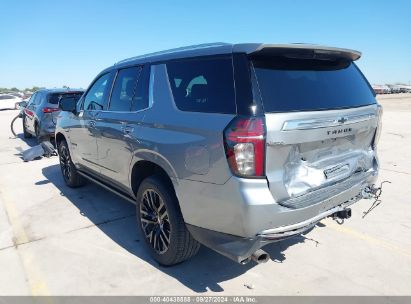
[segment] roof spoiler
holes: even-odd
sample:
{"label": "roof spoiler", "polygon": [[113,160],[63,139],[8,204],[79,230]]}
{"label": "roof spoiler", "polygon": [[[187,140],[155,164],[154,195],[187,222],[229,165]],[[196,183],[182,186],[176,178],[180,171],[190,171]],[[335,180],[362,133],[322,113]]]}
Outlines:
{"label": "roof spoiler", "polygon": [[272,55],[285,56],[295,58],[308,58],[319,59],[344,58],[353,61],[358,60],[361,56],[361,52],[353,50],[340,48],[330,47],[308,44],[244,44],[242,45],[234,45],[233,52],[245,52],[251,55]]}

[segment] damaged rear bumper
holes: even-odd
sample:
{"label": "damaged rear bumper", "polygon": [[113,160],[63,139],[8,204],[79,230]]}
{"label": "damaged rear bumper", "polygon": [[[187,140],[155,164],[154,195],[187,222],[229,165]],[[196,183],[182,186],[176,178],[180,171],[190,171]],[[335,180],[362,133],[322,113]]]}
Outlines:
{"label": "damaged rear bumper", "polygon": [[314,217],[302,222],[286,226],[279,227],[264,231],[251,238],[246,238],[223,233],[187,224],[188,229],[194,238],[204,245],[225,256],[241,264],[244,264],[250,261],[250,257],[258,250],[268,244],[286,239],[291,237],[300,235],[312,229],[317,223],[323,219],[333,215],[340,211],[344,210],[350,205],[359,200],[360,199],[354,199],[350,201],[333,208]]}
{"label": "damaged rear bumper", "polygon": [[[212,229],[201,228],[195,225],[187,224],[188,229],[195,239],[206,246],[235,261],[243,264],[249,261],[252,254],[267,244],[302,234],[313,228],[321,220],[345,210],[351,205],[363,198],[362,196],[363,190],[367,188],[369,184],[366,180],[362,180],[348,189],[342,190],[338,193],[313,205],[304,208],[294,209],[280,205],[281,210],[287,209],[286,213],[289,220],[287,224],[279,226],[272,225],[273,228],[264,229],[257,232],[251,237],[246,237],[238,236],[228,233],[219,232]],[[303,214],[312,214],[308,218],[300,216]],[[313,209],[317,211],[314,214],[307,211]],[[300,220],[294,222],[297,214]],[[274,219],[279,214],[271,214]]]}

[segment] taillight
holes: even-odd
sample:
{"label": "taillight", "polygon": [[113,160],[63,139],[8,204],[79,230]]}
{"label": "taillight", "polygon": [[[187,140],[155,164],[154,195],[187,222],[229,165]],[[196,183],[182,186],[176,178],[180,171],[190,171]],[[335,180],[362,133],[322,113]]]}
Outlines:
{"label": "taillight", "polygon": [[60,109],[58,108],[54,108],[46,107],[42,109],[42,112],[45,113],[50,113],[60,111]]}
{"label": "taillight", "polygon": [[243,177],[264,177],[265,150],[265,127],[264,118],[258,117],[247,118],[239,117],[234,119],[226,129],[224,135],[226,155],[230,168],[235,175]]}

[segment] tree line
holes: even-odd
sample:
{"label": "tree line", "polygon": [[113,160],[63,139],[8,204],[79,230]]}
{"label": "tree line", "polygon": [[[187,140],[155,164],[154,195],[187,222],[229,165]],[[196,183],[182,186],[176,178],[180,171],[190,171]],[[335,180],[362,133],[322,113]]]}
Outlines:
{"label": "tree line", "polygon": [[20,89],[19,89],[15,87],[10,88],[6,88],[0,87],[0,92],[22,92],[29,91],[33,92],[45,88],[43,87],[34,86],[30,88]]}

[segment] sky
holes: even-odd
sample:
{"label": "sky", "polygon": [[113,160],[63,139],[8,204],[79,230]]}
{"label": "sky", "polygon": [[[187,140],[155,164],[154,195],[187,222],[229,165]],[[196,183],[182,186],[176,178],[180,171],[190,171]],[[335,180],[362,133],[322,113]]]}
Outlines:
{"label": "sky", "polygon": [[44,0],[31,1],[15,0],[0,0],[0,87],[16,87],[21,89],[34,86],[53,87],[69,86],[86,88],[100,71],[123,59],[151,52],[189,45],[213,42],[315,43],[360,50],[364,56],[357,63],[371,83],[411,83],[411,1],[353,0],[336,1],[308,0],[235,1],[223,0],[187,1],[65,0],[56,1]]}

